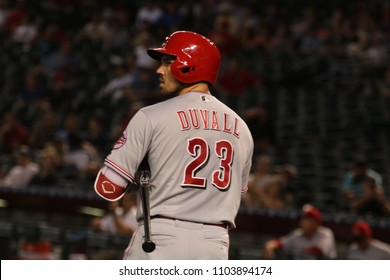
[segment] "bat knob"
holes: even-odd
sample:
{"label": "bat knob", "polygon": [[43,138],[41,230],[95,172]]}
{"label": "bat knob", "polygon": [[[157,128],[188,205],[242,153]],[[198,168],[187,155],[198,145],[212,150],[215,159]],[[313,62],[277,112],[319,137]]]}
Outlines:
{"label": "bat knob", "polygon": [[150,240],[149,241],[145,241],[142,245],[142,248],[144,252],[149,253],[153,252],[155,250],[156,246],[154,242]]}

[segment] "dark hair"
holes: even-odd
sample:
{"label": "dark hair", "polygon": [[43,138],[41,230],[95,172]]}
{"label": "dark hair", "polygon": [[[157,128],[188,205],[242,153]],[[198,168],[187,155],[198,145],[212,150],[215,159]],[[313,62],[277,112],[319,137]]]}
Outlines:
{"label": "dark hair", "polygon": [[354,166],[360,168],[366,168],[367,166],[367,162],[365,158],[361,156],[359,156],[355,158],[354,161]]}
{"label": "dark hair", "polygon": [[79,149],[82,145],[82,140],[79,136],[74,134],[70,134],[68,138],[69,149],[70,148],[72,150]]}

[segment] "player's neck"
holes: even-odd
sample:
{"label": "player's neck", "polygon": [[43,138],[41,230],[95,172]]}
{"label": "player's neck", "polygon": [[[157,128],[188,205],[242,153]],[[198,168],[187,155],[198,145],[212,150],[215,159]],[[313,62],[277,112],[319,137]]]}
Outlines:
{"label": "player's neck", "polygon": [[209,90],[209,86],[205,83],[195,83],[197,84],[192,84],[183,88],[179,93],[179,95],[181,95],[185,94],[189,92],[194,92],[205,93],[210,94]]}

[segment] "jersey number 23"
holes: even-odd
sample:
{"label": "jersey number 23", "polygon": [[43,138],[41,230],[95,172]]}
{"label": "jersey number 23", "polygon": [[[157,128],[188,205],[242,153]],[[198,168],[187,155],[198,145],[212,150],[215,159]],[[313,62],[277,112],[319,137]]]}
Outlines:
{"label": "jersey number 23", "polygon": [[194,158],[186,167],[184,171],[184,179],[182,185],[184,187],[206,188],[206,178],[196,176],[196,173],[206,166],[210,160],[210,156],[216,156],[219,160],[219,168],[212,173],[212,185],[222,191],[227,190],[230,185],[232,170],[233,155],[234,153],[232,144],[226,140],[219,140],[214,143],[214,154],[210,155],[210,148],[207,142],[202,138],[193,138],[187,141],[187,152]]}

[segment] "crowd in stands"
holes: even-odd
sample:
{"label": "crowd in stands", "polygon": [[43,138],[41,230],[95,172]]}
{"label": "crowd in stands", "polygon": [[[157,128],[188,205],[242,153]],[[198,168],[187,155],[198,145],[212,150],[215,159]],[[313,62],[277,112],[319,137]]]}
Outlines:
{"label": "crowd in stands", "polygon": [[[0,185],[12,187],[25,187],[35,185],[51,187],[62,187],[69,184],[89,190],[104,159],[130,119],[139,108],[163,100],[159,93],[155,62],[146,55],[146,48],[160,45],[165,36],[176,30],[190,30],[206,35],[218,45],[223,56],[222,69],[213,91],[215,95],[234,109],[246,120],[255,140],[255,151],[248,195],[243,198],[243,206],[250,208],[287,209],[300,207],[308,202],[316,204],[315,197],[297,195],[310,190],[300,184],[304,182],[311,190],[317,188],[303,177],[308,172],[290,155],[295,139],[302,139],[302,135],[294,132],[286,138],[290,113],[299,115],[301,110],[316,110],[310,107],[291,109],[291,100],[300,100],[300,89],[304,90],[303,98],[316,98],[317,90],[354,92],[362,89],[370,91],[367,96],[379,96],[387,101],[390,96],[390,1],[275,1],[227,0],[171,1],[97,1],[77,0],[60,1],[0,0],[0,130]],[[335,193],[344,195],[335,210],[366,215],[390,217],[388,169],[373,170],[367,160],[356,161],[350,169],[348,165],[361,151],[355,150],[334,171],[338,189]],[[367,123],[364,119],[338,119],[331,103],[328,111],[322,113],[336,126],[344,122],[354,127]],[[389,126],[385,108],[373,108],[383,120],[368,116],[380,126],[370,128],[385,137],[384,129]],[[330,131],[335,127],[326,125],[323,133],[331,143],[343,133]],[[298,131],[311,117],[291,118]],[[309,130],[308,137],[316,141],[318,135]],[[347,116],[344,106],[341,115]],[[365,159],[371,159],[369,154],[365,154]]]}

